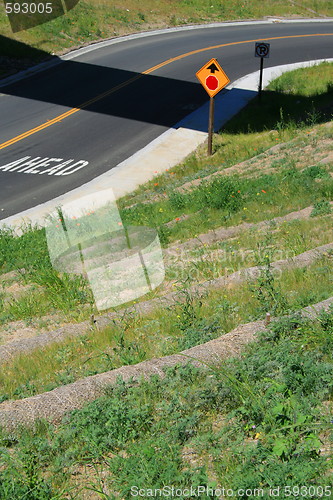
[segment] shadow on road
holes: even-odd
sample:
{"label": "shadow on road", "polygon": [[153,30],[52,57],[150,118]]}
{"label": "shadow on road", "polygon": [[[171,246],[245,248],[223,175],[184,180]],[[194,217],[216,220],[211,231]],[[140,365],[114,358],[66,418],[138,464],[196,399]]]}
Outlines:
{"label": "shadow on road", "polygon": [[[199,82],[193,82],[140,73],[97,65],[74,61],[60,61],[58,57],[53,57],[55,63],[54,67],[18,82],[1,87],[1,92],[5,94],[36,101],[51,103],[68,108],[80,108],[91,112],[105,114],[148,123],[171,127],[191,111],[209,100],[208,96]],[[42,60],[51,59],[49,54],[4,37],[0,35],[1,58],[10,58],[15,53],[17,60],[26,60],[33,59]],[[207,124],[203,130],[207,130]],[[156,105],[158,99],[158,108]]]}
{"label": "shadow on road", "polygon": [[[208,96],[200,83],[195,81],[195,76],[191,75],[192,81],[188,81],[147,74],[138,73],[121,69],[74,61],[62,61],[57,57],[0,35],[1,59],[22,62],[41,61],[53,58],[55,66],[16,83],[1,87],[1,93],[40,102],[46,102],[65,107],[65,111],[69,108],[79,108],[91,112],[120,117],[126,119],[168,127],[172,127],[179,121],[208,100]],[[292,121],[313,120],[317,123],[332,118],[332,92],[330,88],[326,94],[307,97],[276,92],[265,92],[260,106],[256,101],[248,107],[235,119],[227,127],[230,132],[235,133],[276,128]],[[207,123],[205,119],[190,119],[186,123],[187,128],[207,132]],[[240,89],[233,91],[233,107],[244,99],[249,91]]]}

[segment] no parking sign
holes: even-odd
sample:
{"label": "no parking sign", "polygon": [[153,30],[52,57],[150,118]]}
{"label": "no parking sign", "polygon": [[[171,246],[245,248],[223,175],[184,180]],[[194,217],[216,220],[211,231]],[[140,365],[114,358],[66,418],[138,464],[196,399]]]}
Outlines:
{"label": "no parking sign", "polygon": [[255,57],[268,58],[269,58],[270,43],[258,42],[256,42],[255,45]]}

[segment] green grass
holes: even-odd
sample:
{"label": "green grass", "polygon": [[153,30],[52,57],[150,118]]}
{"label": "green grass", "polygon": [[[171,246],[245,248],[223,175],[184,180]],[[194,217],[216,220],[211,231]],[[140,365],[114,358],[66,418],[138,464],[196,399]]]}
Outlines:
{"label": "green grass", "polygon": [[[31,284],[39,287],[20,297],[11,299],[6,303],[2,302],[0,306],[0,323],[4,324],[10,321],[39,317],[48,313],[62,312],[67,316],[67,320],[78,320],[88,317],[94,310],[91,290],[87,287],[87,282],[81,277],[58,272],[52,268],[48,252],[44,229],[26,228],[22,236],[17,237],[12,230],[4,229],[0,231],[0,264],[1,274],[17,271],[17,280],[23,285]],[[88,305],[85,311],[78,311],[81,305]]]}
{"label": "green grass", "polygon": [[[231,488],[235,490],[262,487],[266,492],[263,498],[269,498],[268,487],[307,485],[329,487],[332,483],[331,456],[319,451],[328,448],[332,442],[332,416],[321,404],[333,397],[332,343],[333,311],[321,313],[316,320],[306,321],[296,316],[274,323],[261,337],[261,341],[248,347],[240,360],[232,359],[220,366],[203,371],[189,366],[168,369],[165,378],[154,377],[139,384],[125,384],[119,381],[118,385],[109,389],[106,396],[69,415],[55,428],[49,424],[38,424],[34,432],[24,429],[9,436],[3,433],[1,439],[2,450],[0,492],[3,499],[21,498],[25,493],[30,499],[53,498],[65,491],[71,491],[71,498],[79,498],[83,488],[88,487],[100,492],[100,498],[131,498],[131,488],[135,485],[141,488],[161,488],[166,485],[182,488],[199,485]],[[84,478],[77,484],[74,475],[81,465],[94,463],[95,477],[89,480]],[[186,449],[196,457],[195,463],[186,460]],[[107,494],[101,492],[103,483]],[[248,498],[245,494],[238,498]]]}
{"label": "green grass", "polygon": [[[305,207],[322,200],[331,201],[333,192],[333,179],[328,176],[323,182],[317,182],[315,177],[310,176],[307,171],[301,172],[290,166],[288,159],[285,166],[282,162],[278,173],[263,175],[258,178],[241,178],[237,175],[225,177],[221,176],[202,184],[188,194],[179,194],[170,192],[170,196],[165,200],[148,204],[139,204],[129,209],[123,208],[121,215],[125,224],[132,225],[145,225],[159,228],[161,241],[165,245],[177,240],[181,241],[193,236],[193,227],[197,228],[195,234],[200,234],[217,227],[237,225],[243,221],[254,222],[286,213]],[[184,214],[191,215],[189,219],[179,222],[171,227],[165,227],[164,224]]]}
{"label": "green grass", "polygon": [[239,324],[264,318],[267,311],[275,315],[288,313],[325,299],[333,295],[331,254],[324,256],[311,265],[277,274],[270,270],[271,249],[263,247],[261,256],[257,254],[256,263],[264,265],[264,271],[258,279],[250,281],[240,286],[207,293],[202,296],[189,290],[184,283],[178,283],[179,293],[175,305],[165,311],[157,310],[149,315],[142,316],[125,313],[114,325],[100,330],[94,330],[77,338],[50,345],[46,348],[19,356],[4,364],[0,378],[0,392],[2,400],[24,398],[50,390],[61,385],[71,383],[81,378],[114,369],[124,365],[134,364],[153,357],[172,354],[205,342],[222,335]]}
{"label": "green grass", "polygon": [[[271,261],[292,258],[301,253],[332,241],[332,217],[321,217],[314,220],[304,220],[286,221],[281,224],[271,224],[266,228],[260,228],[243,231],[234,239],[204,245],[174,257],[166,269],[166,279],[171,280],[180,275],[188,275],[199,281],[218,278],[224,275],[227,269],[229,273],[246,267],[255,266],[260,255],[269,252]],[[315,208],[311,214],[315,212]]]}
{"label": "green grass", "polygon": [[[320,78],[317,82],[318,70],[318,66],[314,66],[310,68],[299,69],[299,74],[300,79],[296,84],[293,74],[288,72],[271,82],[268,88],[272,91],[279,92],[285,95],[291,95],[289,94],[305,97],[310,97],[313,99],[318,99],[321,95],[320,99],[325,99],[325,95],[332,90],[332,65],[329,63],[320,64]],[[317,102],[318,102],[320,106],[320,101],[313,100],[313,102],[315,113],[318,107]],[[299,102],[300,106],[303,103]]]}

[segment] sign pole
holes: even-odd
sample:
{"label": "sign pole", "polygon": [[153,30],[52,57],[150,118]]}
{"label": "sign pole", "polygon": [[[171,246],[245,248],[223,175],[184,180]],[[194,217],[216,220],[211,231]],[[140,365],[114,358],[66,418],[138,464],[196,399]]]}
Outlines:
{"label": "sign pole", "polygon": [[208,155],[211,156],[212,154],[212,144],[213,140],[214,124],[214,97],[210,97],[209,114],[208,133]]}
{"label": "sign pole", "polygon": [[262,87],[263,71],[264,58],[262,56],[260,59],[260,76],[259,80],[258,95],[259,102],[261,102],[262,91]]}

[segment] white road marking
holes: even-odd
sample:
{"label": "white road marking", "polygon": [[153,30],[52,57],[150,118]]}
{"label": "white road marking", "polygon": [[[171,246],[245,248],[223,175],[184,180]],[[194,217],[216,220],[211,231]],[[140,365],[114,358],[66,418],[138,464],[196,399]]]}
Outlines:
{"label": "white road marking", "polygon": [[[46,158],[38,157],[33,158],[30,156],[26,156],[14,161],[0,167],[0,171],[9,172],[15,172],[29,174],[44,174],[61,176],[70,175],[76,172],[89,164],[89,162],[84,160],[75,161],[74,159],[64,160],[63,158],[45,157]],[[51,163],[58,163],[55,165],[51,165]]]}

